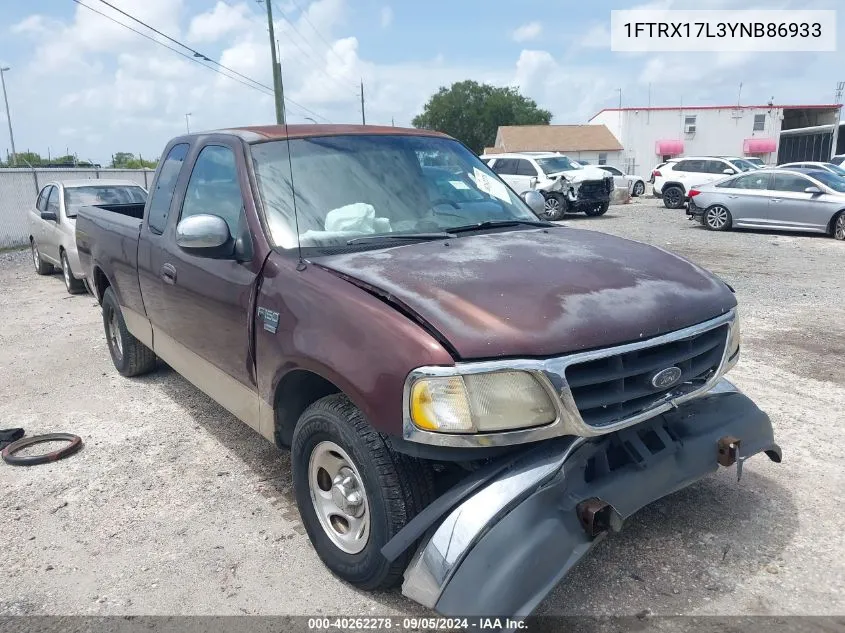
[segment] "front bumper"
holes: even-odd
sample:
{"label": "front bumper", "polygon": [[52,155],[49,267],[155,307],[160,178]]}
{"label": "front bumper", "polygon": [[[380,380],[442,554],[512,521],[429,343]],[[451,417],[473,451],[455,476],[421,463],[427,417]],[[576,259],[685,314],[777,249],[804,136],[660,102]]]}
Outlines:
{"label": "front bumper", "polygon": [[622,522],[644,506],[686,486],[734,460],[740,474],[743,461],[762,451],[779,463],[781,451],[774,441],[769,417],[724,379],[706,395],[636,426],[596,438],[560,438],[543,443],[525,453],[442,514],[445,518],[426,534],[405,573],[402,594],[447,616],[477,616],[526,617],[609,529],[620,530]]}

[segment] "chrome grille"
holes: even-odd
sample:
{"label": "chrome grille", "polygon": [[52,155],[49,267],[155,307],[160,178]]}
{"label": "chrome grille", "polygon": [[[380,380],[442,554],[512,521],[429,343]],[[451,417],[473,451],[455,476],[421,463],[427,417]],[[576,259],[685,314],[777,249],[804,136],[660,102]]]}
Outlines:
{"label": "chrome grille", "polygon": [[[724,325],[681,339],[569,365],[564,373],[575,404],[584,422],[590,426],[600,428],[639,414],[667,400],[699,389],[718,371],[723,357],[728,333],[728,324]],[[655,388],[651,382],[656,373],[670,367],[681,369],[681,378],[668,388]]]}

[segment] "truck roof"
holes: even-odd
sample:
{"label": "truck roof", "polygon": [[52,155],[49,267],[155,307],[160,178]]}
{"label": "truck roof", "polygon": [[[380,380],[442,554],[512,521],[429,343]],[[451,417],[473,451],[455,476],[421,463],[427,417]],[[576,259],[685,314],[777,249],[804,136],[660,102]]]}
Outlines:
{"label": "truck roof", "polygon": [[210,133],[233,134],[238,136],[248,143],[291,138],[300,138],[345,135],[408,135],[434,137],[451,138],[447,135],[437,131],[414,128],[406,128],[390,126],[335,124],[292,124],[290,125],[269,125],[236,127],[188,135],[193,136]]}

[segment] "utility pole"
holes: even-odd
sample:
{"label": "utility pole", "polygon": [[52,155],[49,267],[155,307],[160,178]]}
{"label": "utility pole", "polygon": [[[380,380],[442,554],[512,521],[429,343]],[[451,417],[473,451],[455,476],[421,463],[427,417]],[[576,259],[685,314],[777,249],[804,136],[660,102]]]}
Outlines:
{"label": "utility pole", "polygon": [[273,73],[273,82],[275,102],[276,123],[280,125],[284,123],[284,117],[283,96],[281,86],[281,77],[276,52],[276,41],[274,31],[272,12],[272,0],[264,0],[267,10],[267,14]]}
{"label": "utility pole", "polygon": [[837,154],[837,149],[839,133],[842,115],[842,101],[843,91],[845,91],[845,82],[841,81],[837,83],[835,98],[835,102],[838,106],[837,111],[837,120],[833,132],[831,142],[831,158]]}
{"label": "utility pole", "polygon": [[362,124],[366,126],[365,110],[365,106],[364,89],[363,80],[361,77],[360,88],[361,108],[362,120]]}
{"label": "utility pole", "polygon": [[15,167],[17,158],[16,153],[13,134],[11,118],[8,102],[5,83],[4,73],[10,70],[10,67],[2,67],[0,70],[0,82],[2,86],[7,120],[8,124],[11,148],[11,165]]}

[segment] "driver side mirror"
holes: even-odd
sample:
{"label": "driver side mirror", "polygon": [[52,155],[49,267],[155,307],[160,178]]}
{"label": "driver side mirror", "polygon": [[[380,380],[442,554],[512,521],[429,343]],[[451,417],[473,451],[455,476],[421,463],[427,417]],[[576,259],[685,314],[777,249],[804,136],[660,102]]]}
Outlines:
{"label": "driver side mirror", "polygon": [[225,220],[217,215],[205,214],[199,214],[182,219],[176,226],[176,244],[181,248],[197,256],[221,259],[229,259],[234,257],[234,241]]}
{"label": "driver side mirror", "polygon": [[821,189],[815,186],[809,186],[804,189],[804,193],[815,195],[821,194],[823,193]]}
{"label": "driver side mirror", "polygon": [[533,212],[538,215],[538,216],[544,212],[545,204],[545,197],[538,191],[532,190],[521,193],[521,197]]}
{"label": "driver side mirror", "polygon": [[57,216],[55,212],[46,210],[40,212],[40,216],[42,220],[52,221],[53,222],[57,222]]}
{"label": "driver side mirror", "polygon": [[735,172],[736,171],[730,168],[727,168],[723,170],[723,173],[729,175],[733,175]]}

